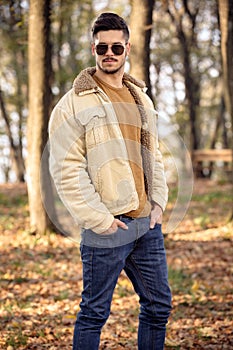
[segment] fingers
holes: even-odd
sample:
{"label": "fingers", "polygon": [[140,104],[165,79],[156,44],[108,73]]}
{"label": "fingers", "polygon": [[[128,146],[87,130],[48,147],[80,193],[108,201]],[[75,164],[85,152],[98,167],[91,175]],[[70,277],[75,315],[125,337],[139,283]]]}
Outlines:
{"label": "fingers", "polygon": [[151,218],[150,223],[150,229],[153,229],[155,227],[156,223],[158,224],[162,224],[162,215],[161,215],[157,218],[153,218],[155,217]]}
{"label": "fingers", "polygon": [[155,204],[155,205],[152,211],[151,210],[150,221],[150,229],[153,229],[154,228],[156,223],[161,224],[162,222],[162,210],[159,206]]}
{"label": "fingers", "polygon": [[153,217],[153,220],[151,217],[150,224],[150,229],[153,229],[156,223],[156,221]]}
{"label": "fingers", "polygon": [[123,222],[118,219],[113,220],[116,222],[117,226],[123,229],[127,230],[128,228],[128,226]]}
{"label": "fingers", "polygon": [[128,228],[128,226],[123,222],[118,219],[114,219],[113,223],[112,224],[109,228],[109,229],[102,233],[103,235],[106,234],[111,234],[116,232],[118,228],[119,227],[125,230],[129,229]]}

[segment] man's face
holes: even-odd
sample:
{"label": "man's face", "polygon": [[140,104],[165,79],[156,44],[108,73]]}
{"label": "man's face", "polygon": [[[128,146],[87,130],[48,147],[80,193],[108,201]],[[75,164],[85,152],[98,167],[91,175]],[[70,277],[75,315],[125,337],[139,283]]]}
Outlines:
{"label": "man's face", "polygon": [[[107,31],[102,31],[98,32],[92,45],[92,53],[95,57],[97,66],[103,73],[108,74],[114,74],[120,71],[121,69],[124,70],[125,60],[130,51],[130,43],[126,43],[124,36],[123,31],[119,30],[111,30]],[[122,55],[115,55],[111,48],[112,44],[118,44],[122,45],[124,49]],[[98,55],[96,51],[96,46],[102,44],[108,45],[108,49],[104,54]]]}

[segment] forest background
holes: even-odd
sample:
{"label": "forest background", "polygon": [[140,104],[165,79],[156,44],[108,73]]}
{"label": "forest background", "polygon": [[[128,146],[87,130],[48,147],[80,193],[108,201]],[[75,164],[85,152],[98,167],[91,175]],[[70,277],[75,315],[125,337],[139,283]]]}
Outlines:
{"label": "forest background", "polygon": [[[91,1],[52,0],[10,1],[0,0],[0,47],[1,51],[0,70],[0,157],[1,243],[2,286],[1,303],[3,334],[0,343],[6,349],[41,349],[47,346],[65,349],[65,344],[71,340],[71,326],[77,305],[72,282],[80,289],[80,274],[75,276],[73,270],[81,269],[75,248],[70,241],[64,241],[64,228],[67,224],[67,214],[55,194],[48,171],[47,127],[52,108],[63,94],[71,88],[75,77],[82,69],[95,64],[90,50],[90,31],[92,22],[101,11],[113,11],[124,17],[130,25],[132,50],[126,68],[129,73],[145,81],[159,115],[158,122],[161,144],[170,191],[169,204],[165,218],[168,223],[165,227],[171,282],[174,294],[174,318],[168,334],[167,346],[179,349],[223,349],[232,344],[232,283],[231,257],[232,253],[232,162],[221,160],[199,162],[198,167],[193,169],[193,151],[205,149],[232,150],[233,102],[233,0],[199,0]],[[102,342],[102,348],[120,349],[124,348],[133,349],[136,345],[136,327],[133,320],[137,311],[134,297],[126,279],[123,275],[117,289],[112,320]],[[126,333],[116,326],[127,308],[133,309]],[[52,299],[54,309],[64,307],[57,322],[48,309]],[[31,312],[36,305],[40,307],[35,322],[31,322]],[[58,276],[47,263],[59,269],[62,265],[63,274]],[[44,316],[45,326],[40,323],[40,313]],[[54,295],[47,289],[49,285],[54,287]],[[71,312],[70,300],[76,304]],[[49,324],[59,328],[57,334]],[[64,264],[64,251],[61,247],[67,248]],[[214,281],[222,287],[212,286]],[[27,290],[34,290],[32,294],[27,294]],[[120,310],[117,314],[117,304]]]}

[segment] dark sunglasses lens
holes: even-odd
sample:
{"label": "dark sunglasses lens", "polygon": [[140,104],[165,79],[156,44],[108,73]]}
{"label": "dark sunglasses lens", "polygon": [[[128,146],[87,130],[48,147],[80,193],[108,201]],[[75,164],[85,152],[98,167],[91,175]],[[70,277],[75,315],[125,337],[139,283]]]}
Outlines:
{"label": "dark sunglasses lens", "polygon": [[113,53],[116,55],[122,55],[124,51],[124,46],[116,44],[112,45],[112,49],[111,47]]}
{"label": "dark sunglasses lens", "polygon": [[100,44],[102,45],[96,45],[96,51],[98,55],[103,55],[107,52],[108,48],[108,45]]}
{"label": "dark sunglasses lens", "polygon": [[[113,54],[118,55],[122,55],[124,51],[124,46],[119,44],[113,44],[111,47],[111,49],[113,53]],[[96,53],[99,55],[104,55],[108,50],[108,45],[106,44],[100,44],[96,45]]]}

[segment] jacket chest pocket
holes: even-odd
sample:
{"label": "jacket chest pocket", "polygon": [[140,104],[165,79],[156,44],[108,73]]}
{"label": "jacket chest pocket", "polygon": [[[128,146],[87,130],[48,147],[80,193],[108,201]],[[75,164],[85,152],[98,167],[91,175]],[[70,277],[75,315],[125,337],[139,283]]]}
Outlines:
{"label": "jacket chest pocket", "polygon": [[96,108],[91,108],[79,114],[78,117],[79,122],[83,125],[85,132],[85,136],[86,146],[87,150],[92,148],[99,144],[104,143],[108,141],[113,137],[113,132],[112,127],[107,121],[105,109],[100,107],[94,107]]}

